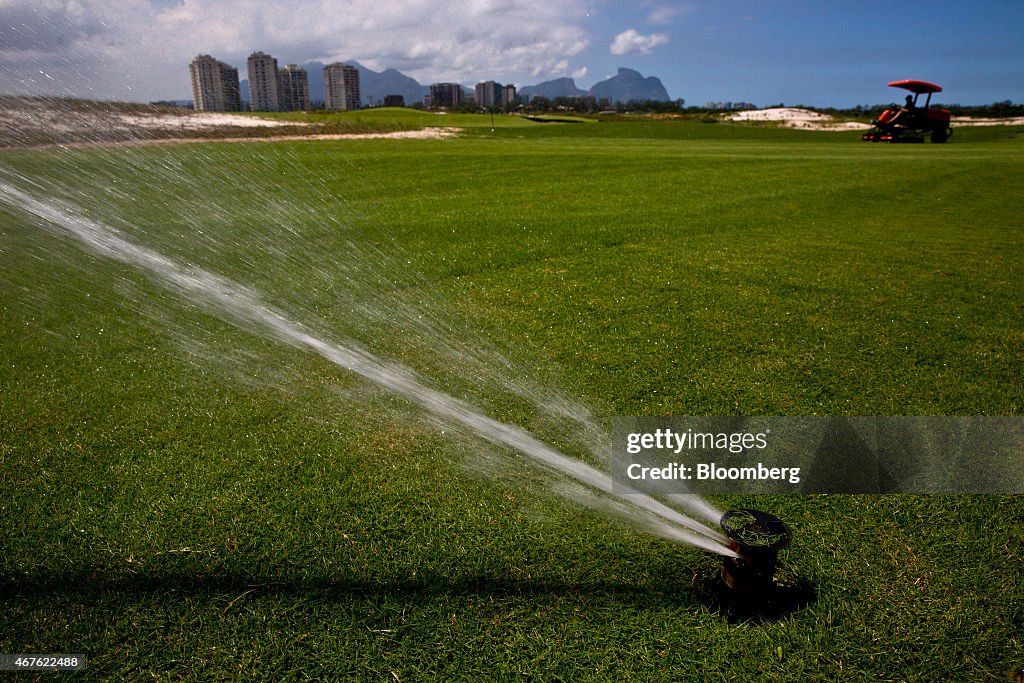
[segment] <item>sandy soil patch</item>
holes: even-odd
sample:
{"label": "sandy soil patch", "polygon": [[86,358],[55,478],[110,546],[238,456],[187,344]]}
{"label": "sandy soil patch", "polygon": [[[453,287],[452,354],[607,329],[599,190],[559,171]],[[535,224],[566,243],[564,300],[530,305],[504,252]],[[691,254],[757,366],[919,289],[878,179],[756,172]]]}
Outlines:
{"label": "sandy soil patch", "polygon": [[31,146],[36,149],[53,148],[82,149],[95,148],[165,146],[204,143],[257,143],[291,141],[353,140],[370,139],[404,139],[437,140],[453,137],[460,133],[462,129],[449,127],[438,127],[407,131],[397,131],[383,133],[284,135],[235,137],[184,137],[82,142],[50,143]]}
{"label": "sandy soil patch", "polygon": [[169,129],[206,130],[226,127],[241,128],[269,128],[289,126],[306,126],[310,124],[300,122],[280,121],[227,113],[199,112],[179,115],[169,114],[148,115],[132,114],[118,114],[114,116],[120,124],[130,127],[139,127],[151,129]]}
{"label": "sandy soil patch", "polygon": [[950,119],[952,124],[964,126],[985,126],[1008,125],[1024,125],[1024,117],[1010,118],[985,118],[957,117],[955,116]]}
{"label": "sandy soil patch", "polygon": [[865,130],[872,127],[868,124],[850,121],[836,121],[832,116],[818,112],[797,108],[784,108],[779,107],[765,109],[740,111],[726,116],[727,121],[750,121],[779,123],[786,127],[811,130],[833,131],[846,130]]}
{"label": "sandy soil patch", "polygon": [[287,141],[320,140],[399,139],[437,140],[453,137],[462,131],[458,128],[448,127],[432,127],[416,130],[373,133],[333,134],[281,135],[258,137],[191,138],[165,139],[151,140],[127,143],[125,144],[177,144],[203,142],[264,142]]}
{"label": "sandy soil patch", "polygon": [[[869,124],[850,121],[837,121],[827,114],[799,108],[770,108],[768,109],[739,111],[725,116],[725,120],[732,121],[773,122],[789,127],[811,130],[865,130],[871,128]],[[1024,125],[1024,117],[1014,118],[988,118],[952,117],[951,124],[958,126]]]}
{"label": "sandy soil patch", "polygon": [[329,134],[317,133],[315,123],[284,121],[230,113],[194,112],[189,110],[125,111],[123,106],[92,103],[49,101],[37,98],[0,98],[0,148],[28,148],[61,146],[75,148],[105,146],[146,146],[220,141],[241,142],[276,140],[403,139],[425,139],[434,140],[452,137],[461,131],[452,127],[434,127],[410,131]]}
{"label": "sandy soil patch", "polygon": [[330,135],[295,136],[299,139],[417,139],[430,139],[435,140],[449,138],[461,133],[461,129],[453,127],[430,127],[417,130],[388,132],[384,133],[346,134]]}

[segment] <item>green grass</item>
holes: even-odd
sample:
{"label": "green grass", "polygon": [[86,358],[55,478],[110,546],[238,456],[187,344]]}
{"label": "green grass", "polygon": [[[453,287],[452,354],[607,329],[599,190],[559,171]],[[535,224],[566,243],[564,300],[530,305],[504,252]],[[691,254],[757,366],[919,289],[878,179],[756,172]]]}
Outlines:
{"label": "green grass", "polygon": [[[469,466],[490,449],[458,432],[441,434],[410,408],[316,357],[251,335],[178,300],[136,271],[86,253],[12,209],[0,213],[0,652],[85,652],[89,679],[565,680],[1010,680],[1024,665],[1023,505],[1019,497],[890,496],[720,497],[715,505],[764,507],[792,524],[795,542],[783,555],[787,568],[814,585],[817,600],[780,620],[732,625],[715,612],[708,590],[718,560],[701,552],[648,537],[547,494],[527,473],[481,478]],[[965,131],[948,144],[899,147],[861,144],[851,135],[668,121],[602,121],[592,125],[509,123],[494,131],[482,123],[457,139],[226,144],[109,150],[3,151],[4,176],[26,187],[27,180],[162,253],[239,281],[324,336],[350,339],[416,369],[431,382],[586,458],[577,437],[527,399],[559,392],[585,401],[604,425],[612,415],[1021,414],[1024,242],[1019,215],[1024,157],[1017,129]],[[530,383],[517,394],[507,379]]]}
{"label": "green grass", "polygon": [[[377,126],[383,129],[391,127],[398,129],[415,129],[427,127],[491,128],[492,116],[485,114],[473,114],[453,112],[434,112],[408,108],[386,108],[382,107],[355,111],[332,111],[296,112],[272,114],[262,113],[258,116],[329,126],[333,125],[343,127],[357,124],[365,126]],[[520,116],[495,115],[493,119],[495,127],[506,128],[521,128],[536,125]]]}

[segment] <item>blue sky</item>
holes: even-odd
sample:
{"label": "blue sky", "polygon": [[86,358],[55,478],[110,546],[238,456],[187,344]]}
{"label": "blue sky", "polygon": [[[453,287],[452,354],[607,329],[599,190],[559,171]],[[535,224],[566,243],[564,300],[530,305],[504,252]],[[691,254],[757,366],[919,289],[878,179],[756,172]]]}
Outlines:
{"label": "blue sky", "polygon": [[942,101],[976,105],[1001,100],[1024,101],[1024,0],[922,1],[879,3],[796,0],[641,0],[633,3],[604,0],[321,0],[118,0],[0,0],[0,93],[49,94],[142,101],[190,97],[187,64],[196,54],[209,53],[244,69],[246,56],[257,49],[272,53],[281,62],[356,60],[378,71],[392,66],[424,83],[453,80],[469,86],[487,78],[521,86],[569,75],[584,89],[626,67],[661,78],[671,97],[702,106],[707,101],[747,101],[759,105],[847,106],[891,102],[899,95],[884,85],[892,79],[917,78],[943,85]]}
{"label": "blue sky", "polygon": [[[634,26],[641,34],[664,33],[668,40],[645,54],[631,54],[625,65],[660,76],[673,97],[684,97],[691,103],[702,104],[707,100],[747,100],[762,106],[775,103],[842,106],[896,99],[883,85],[891,80],[913,78],[932,81],[943,85],[948,102],[977,103],[1024,99],[1024,2],[1019,0],[903,2],[879,3],[788,0],[747,1],[691,2],[667,25],[655,26],[649,14],[658,3],[607,4],[616,16],[600,19],[604,36],[622,25]],[[593,75],[603,74],[621,60],[610,54],[583,55],[592,62]]]}

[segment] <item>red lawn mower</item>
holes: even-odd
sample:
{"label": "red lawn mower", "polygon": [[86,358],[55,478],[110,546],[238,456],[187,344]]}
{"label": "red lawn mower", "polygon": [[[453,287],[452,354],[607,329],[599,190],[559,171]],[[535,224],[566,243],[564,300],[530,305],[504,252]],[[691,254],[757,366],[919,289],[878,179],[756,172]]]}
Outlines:
{"label": "red lawn mower", "polygon": [[[950,123],[951,114],[949,110],[930,107],[931,94],[942,91],[941,86],[916,79],[889,82],[887,86],[905,89],[914,94],[907,96],[904,106],[892,105],[871,123],[875,126],[861,137],[865,142],[922,143],[927,134],[933,143],[945,143],[953,133]],[[923,107],[918,107],[918,100],[921,94],[927,94]]]}

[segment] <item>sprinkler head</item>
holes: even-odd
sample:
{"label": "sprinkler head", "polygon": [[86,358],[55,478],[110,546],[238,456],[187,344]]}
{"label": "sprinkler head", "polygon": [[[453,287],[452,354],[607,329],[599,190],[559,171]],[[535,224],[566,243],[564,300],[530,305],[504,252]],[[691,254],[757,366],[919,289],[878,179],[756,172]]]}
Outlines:
{"label": "sprinkler head", "polygon": [[776,517],[766,512],[750,509],[737,509],[726,512],[720,520],[720,526],[731,541],[730,547],[740,554],[739,558],[725,557],[722,570],[722,579],[727,589],[735,595],[758,599],[769,599],[774,589],[774,578],[778,551],[789,545],[792,535],[786,524]]}

